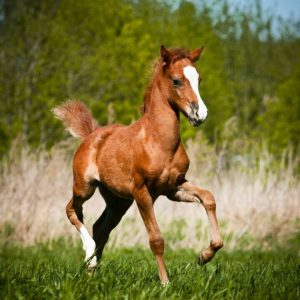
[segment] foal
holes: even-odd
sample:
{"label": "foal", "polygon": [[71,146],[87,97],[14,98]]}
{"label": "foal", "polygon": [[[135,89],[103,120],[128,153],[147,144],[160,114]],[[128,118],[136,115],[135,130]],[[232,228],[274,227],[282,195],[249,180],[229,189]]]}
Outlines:
{"label": "foal", "polygon": [[[161,56],[155,68],[153,77],[144,97],[143,115],[139,120],[128,126],[114,124],[104,127],[100,127],[84,104],[77,101],[69,101],[53,110],[57,118],[63,121],[66,127],[72,135],[82,139],[82,143],[74,156],[73,165],[74,182],[73,187],[73,196],[66,208],[67,217],[80,233],[86,254],[85,259],[88,263],[89,268],[93,268],[100,259],[109,235],[135,200],[147,230],[151,249],[156,258],[161,282],[164,286],[169,282],[163,256],[164,252],[164,241],[159,229],[153,209],[153,204],[159,195],[166,195],[171,201],[193,202],[202,203],[207,213],[210,224],[211,234],[210,244],[199,256],[199,263],[203,264],[211,260],[215,254],[223,245],[220,235],[216,215],[216,205],[213,195],[208,191],[194,185],[184,178],[189,166],[189,161],[180,138],[180,111],[186,116],[192,125],[198,126],[207,118],[207,109],[200,96],[198,88],[199,76],[194,64],[201,55],[203,47],[190,52],[180,49],[167,49],[162,45],[160,51]],[[106,203],[106,208],[100,217],[93,226],[93,239],[83,224],[82,204],[91,197],[97,186]]]}

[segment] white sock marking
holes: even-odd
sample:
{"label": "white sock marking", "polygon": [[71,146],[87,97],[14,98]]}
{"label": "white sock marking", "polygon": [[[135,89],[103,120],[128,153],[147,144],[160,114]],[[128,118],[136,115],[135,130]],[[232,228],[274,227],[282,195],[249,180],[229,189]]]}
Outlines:
{"label": "white sock marking", "polygon": [[[84,225],[82,225],[82,227],[80,229],[80,234],[83,244],[83,249],[85,250],[86,254],[85,261],[88,261],[94,254],[96,247],[95,241],[93,239],[89,234],[88,231]],[[92,268],[96,266],[97,260],[96,256],[95,256],[90,260],[89,264],[89,268]]]}
{"label": "white sock marking", "polygon": [[197,98],[199,107],[198,111],[198,115],[200,120],[203,121],[206,119],[207,115],[207,108],[202,99],[199,92],[198,83],[199,75],[195,67],[189,65],[183,68],[183,72],[185,76],[189,81],[192,88]]}

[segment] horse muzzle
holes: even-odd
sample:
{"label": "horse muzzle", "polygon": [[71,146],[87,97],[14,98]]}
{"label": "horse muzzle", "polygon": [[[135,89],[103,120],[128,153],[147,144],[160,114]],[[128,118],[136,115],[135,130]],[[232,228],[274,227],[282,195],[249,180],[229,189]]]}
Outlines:
{"label": "horse muzzle", "polygon": [[192,125],[196,127],[200,126],[205,120],[207,117],[207,109],[205,105],[199,109],[199,105],[195,102],[192,102],[190,106],[190,111],[188,115],[188,119],[191,124]]}

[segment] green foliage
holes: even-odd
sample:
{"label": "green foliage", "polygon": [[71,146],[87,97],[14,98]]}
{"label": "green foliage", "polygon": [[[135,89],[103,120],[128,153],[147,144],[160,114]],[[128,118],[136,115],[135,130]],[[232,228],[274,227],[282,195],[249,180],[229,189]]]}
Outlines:
{"label": "green foliage", "polygon": [[[53,117],[49,109],[68,98],[76,98],[86,102],[102,125],[114,121],[129,124],[138,118],[144,91],[150,78],[153,64],[159,55],[159,46],[195,48],[204,44],[206,49],[198,65],[202,75],[201,94],[209,109],[209,117],[202,128],[209,141],[213,142],[221,138],[224,125],[228,119],[235,117],[239,128],[236,138],[267,142],[270,149],[277,154],[289,145],[299,147],[299,61],[300,43],[296,25],[288,21],[282,21],[282,30],[275,38],[272,29],[275,17],[263,11],[258,1],[246,11],[229,7],[227,1],[203,1],[197,5],[185,0],[176,2],[170,1],[128,0],[94,1],[48,0],[44,1],[30,0],[1,1],[0,41],[0,153],[4,154],[8,149],[12,140],[19,135],[23,135],[32,146],[43,145],[49,147],[67,136],[60,125]],[[182,120],[182,135],[184,140],[195,137],[197,130]]]}
{"label": "green foliage", "polygon": [[[265,111],[259,118],[262,130],[267,133],[268,144],[269,144],[273,151],[279,151],[292,145],[298,145],[299,141],[300,117],[300,103],[299,99],[300,91],[300,64],[298,63],[293,69],[290,76],[286,79],[278,86],[275,97],[270,99],[266,98]],[[263,119],[272,120],[274,122],[267,122]]]}
{"label": "green foliage", "polygon": [[300,269],[299,258],[295,252],[280,249],[267,252],[255,251],[248,252],[240,251],[227,253],[223,250],[206,266],[201,267],[196,264],[196,254],[190,250],[166,251],[166,262],[169,270],[170,284],[165,288],[160,285],[154,258],[149,250],[133,249],[122,249],[106,251],[101,266],[92,273],[86,272],[86,266],[82,264],[82,250],[79,244],[75,246],[67,241],[61,240],[47,244],[41,244],[33,247],[5,246],[0,249],[0,299],[225,299],[296,299],[299,295],[299,286],[298,282]]}

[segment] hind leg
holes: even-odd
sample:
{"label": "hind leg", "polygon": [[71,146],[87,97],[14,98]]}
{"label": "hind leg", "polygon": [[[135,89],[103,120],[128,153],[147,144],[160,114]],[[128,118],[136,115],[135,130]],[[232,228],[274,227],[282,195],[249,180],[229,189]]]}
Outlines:
{"label": "hind leg", "polygon": [[73,197],[69,202],[66,207],[66,212],[68,217],[70,221],[76,228],[79,232],[82,240],[83,246],[83,250],[84,248],[86,254],[85,259],[86,263],[89,260],[88,267],[91,268],[95,267],[97,262],[95,257],[93,257],[95,250],[95,242],[89,234],[87,228],[84,226],[83,221],[82,204],[86,201],[93,195],[96,188],[96,184],[84,182],[79,180],[75,180],[73,187]]}
{"label": "hind leg", "polygon": [[93,237],[96,243],[96,251],[97,259],[100,261],[104,247],[108,240],[110,232],[116,227],[126,212],[132,204],[133,200],[121,198],[115,195],[106,188],[100,184],[99,188],[100,192],[104,199],[106,203],[106,207],[102,214],[93,226]]}

